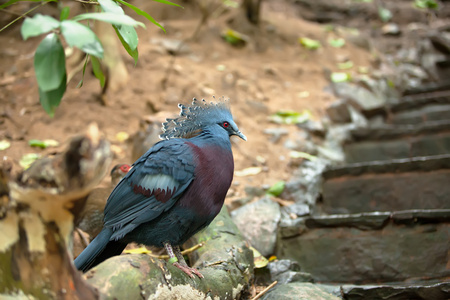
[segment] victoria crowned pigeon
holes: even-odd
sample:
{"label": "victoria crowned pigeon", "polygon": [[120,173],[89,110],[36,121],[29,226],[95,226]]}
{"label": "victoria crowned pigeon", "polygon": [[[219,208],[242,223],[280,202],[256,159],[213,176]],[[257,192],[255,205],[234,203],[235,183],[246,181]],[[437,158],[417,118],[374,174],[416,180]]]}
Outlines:
{"label": "victoria crowned pigeon", "polygon": [[233,179],[234,165],[230,136],[235,135],[246,140],[234,121],[227,102],[223,100],[211,104],[204,100],[200,101],[194,98],[191,106],[180,105],[180,116],[174,119],[168,119],[163,125],[162,141],[158,142],[136,161],[128,173],[112,192],[107,201],[104,212],[104,225],[102,231],[75,260],[75,265],[79,270],[86,271],[110,257],[121,254],[126,245],[132,242],[166,248],[170,262],[191,277],[197,276],[204,277],[197,269],[188,267],[178,247],[197,232],[210,224],[222,208],[225,197]]}

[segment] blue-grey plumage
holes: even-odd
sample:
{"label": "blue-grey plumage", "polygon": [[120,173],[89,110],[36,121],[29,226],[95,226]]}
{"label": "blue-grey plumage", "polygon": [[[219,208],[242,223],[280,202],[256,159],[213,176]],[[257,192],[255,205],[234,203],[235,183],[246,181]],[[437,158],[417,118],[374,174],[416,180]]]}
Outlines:
{"label": "blue-grey plumage", "polygon": [[146,245],[165,246],[170,256],[174,245],[176,257],[183,260],[177,266],[190,276],[194,273],[201,276],[199,272],[188,267],[180,255],[178,246],[182,244],[194,234],[209,224],[220,211],[233,178],[234,163],[229,136],[236,135],[246,140],[245,136],[238,130],[227,105],[221,102],[212,104],[195,100],[191,106],[180,105],[181,111],[179,118],[171,119],[163,124],[165,132],[162,138],[166,139],[156,144],[134,163],[132,169],[116,187],[109,197],[105,209],[104,228],[98,236],[75,261],[76,268],[85,271],[111,256],[119,254],[128,243],[134,242]]}

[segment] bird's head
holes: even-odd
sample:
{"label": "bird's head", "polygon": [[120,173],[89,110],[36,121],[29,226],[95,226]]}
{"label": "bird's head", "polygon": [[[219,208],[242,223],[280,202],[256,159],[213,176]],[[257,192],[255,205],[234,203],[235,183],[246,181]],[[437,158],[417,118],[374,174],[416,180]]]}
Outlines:
{"label": "bird's head", "polygon": [[178,138],[189,138],[200,134],[205,129],[211,126],[218,126],[226,131],[229,136],[235,135],[245,140],[247,140],[246,136],[240,132],[235,122],[234,121],[230,110],[228,101],[221,99],[217,103],[209,102],[209,103],[204,100],[200,101],[194,98],[192,103],[189,107],[182,104],[178,105],[181,110],[179,117],[172,119],[167,119],[162,128],[164,133],[159,136],[163,139]]}
{"label": "bird's head", "polygon": [[224,120],[219,122],[218,125],[222,127],[222,128],[226,130],[229,136],[235,135],[246,141],[247,139],[245,135],[240,132],[237,126],[233,120],[231,119],[224,119]]}
{"label": "bird's head", "polygon": [[112,182],[114,185],[116,184],[130,171],[131,167],[130,165],[126,164],[116,164],[112,169],[110,173]]}

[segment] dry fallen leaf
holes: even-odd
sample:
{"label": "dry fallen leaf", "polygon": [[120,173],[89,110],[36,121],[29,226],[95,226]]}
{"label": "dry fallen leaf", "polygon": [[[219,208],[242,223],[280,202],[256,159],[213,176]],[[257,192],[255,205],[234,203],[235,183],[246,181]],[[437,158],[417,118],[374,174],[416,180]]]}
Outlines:
{"label": "dry fallen leaf", "polygon": [[262,170],[262,168],[260,167],[250,167],[242,170],[236,171],[235,170],[235,175],[239,177],[242,177],[255,175],[259,174]]}

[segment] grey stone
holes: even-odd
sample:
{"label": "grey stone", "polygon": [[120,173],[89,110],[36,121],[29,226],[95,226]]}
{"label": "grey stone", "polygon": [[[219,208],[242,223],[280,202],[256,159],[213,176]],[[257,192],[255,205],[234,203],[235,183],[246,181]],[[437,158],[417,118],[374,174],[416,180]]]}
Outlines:
{"label": "grey stone", "polygon": [[310,273],[300,272],[288,271],[271,278],[273,279],[271,280],[276,280],[281,284],[285,284],[293,282],[309,282],[313,283],[315,281]]}
{"label": "grey stone", "polygon": [[174,55],[187,54],[191,52],[191,50],[189,46],[181,40],[164,38],[154,38],[149,41],[153,44],[162,46],[168,53]]}
{"label": "grey stone", "polygon": [[356,107],[360,109],[364,112],[369,112],[373,110],[377,110],[383,108],[387,101],[382,97],[376,95],[367,89],[352,83],[344,82],[343,82],[333,84],[334,90],[337,96],[345,100],[349,101]]}
{"label": "grey stone", "polygon": [[323,123],[323,122],[316,121],[310,120],[306,120],[308,121],[296,124],[297,126],[298,127],[304,130],[313,135],[320,137],[324,137],[326,133],[326,129]]}
{"label": "grey stone", "polygon": [[419,66],[418,66],[411,64],[400,64],[402,65],[398,66],[398,70],[401,72],[403,72],[412,77],[414,77],[423,80],[428,78],[428,74]]}
{"label": "grey stone", "polygon": [[250,186],[251,185],[246,185],[244,188],[245,193],[250,197],[262,197],[266,193],[264,189],[260,187]]}
{"label": "grey stone", "polygon": [[319,300],[338,300],[341,299],[325,291],[319,287],[311,283],[306,283],[294,282],[292,283],[277,285],[262,297],[261,299],[266,300],[304,300],[312,300],[310,299]]}
{"label": "grey stone", "polygon": [[247,203],[251,202],[254,197],[252,196],[247,196],[249,197],[244,197],[233,200],[231,203],[227,204],[227,208],[228,207],[230,211],[232,211],[247,204]]}
{"label": "grey stone", "polygon": [[420,57],[418,49],[419,48],[413,47],[409,48],[401,48],[396,54],[397,59],[400,61],[408,63],[416,63],[419,61]]}
{"label": "grey stone", "polygon": [[[355,79],[358,84],[365,87],[375,95],[380,98],[384,99],[388,102],[399,99],[401,95],[399,90],[395,88],[395,86],[390,85],[388,80],[386,80],[386,74],[381,73],[379,78],[373,78],[376,76],[370,77],[365,76],[363,77]],[[376,72],[376,70],[373,71]]]}
{"label": "grey stone", "polygon": [[[281,209],[283,213],[289,215],[293,214],[299,217],[300,216],[302,216],[309,215],[311,211],[309,205],[304,203],[298,202],[291,205],[282,207]],[[305,202],[311,202],[310,200],[306,200]]]}
{"label": "grey stone", "polygon": [[280,207],[279,204],[273,201],[268,197],[265,197],[255,202],[251,203],[241,207],[231,212],[231,217],[244,236],[250,243],[255,248],[264,256],[269,256],[273,254],[275,246],[277,233],[277,228],[281,215]]}
{"label": "grey stone", "polygon": [[300,266],[297,262],[286,259],[281,259],[268,263],[268,267],[272,276],[276,276],[282,273],[289,271],[296,271],[294,272],[300,271]]}
{"label": "grey stone", "polygon": [[331,121],[335,123],[346,123],[351,122],[351,119],[350,114],[348,109],[348,105],[345,101],[341,100],[338,100],[330,105],[330,106],[326,108],[326,112]]}
{"label": "grey stone", "polygon": [[269,263],[268,268],[269,268],[272,282],[277,280],[279,284],[284,284],[292,282],[312,282],[314,281],[312,277],[309,273],[300,272],[300,266],[295,262],[288,260],[277,260]]}
{"label": "grey stone", "polygon": [[337,162],[342,162],[345,160],[345,156],[341,148],[339,147],[329,147],[317,146],[317,151],[319,156],[326,159]]}
{"label": "grey stone", "polygon": [[436,67],[436,62],[445,59],[445,55],[438,53],[425,53],[421,56],[420,61],[421,65],[434,80],[439,80],[440,78],[439,70],[437,66]]}
{"label": "grey stone", "polygon": [[450,33],[442,31],[436,31],[438,30],[434,31],[430,31],[432,32],[428,34],[430,40],[434,47],[435,48],[442,53],[447,55],[450,54]]}
{"label": "grey stone", "polygon": [[313,141],[312,142],[308,133],[304,131],[301,131],[296,134],[291,140],[291,138],[287,139],[284,143],[284,147],[288,149],[303,152],[310,153],[308,154],[315,155],[317,152],[316,145]]}
{"label": "grey stone", "polygon": [[283,135],[287,135],[289,132],[287,129],[278,127],[276,128],[268,128],[264,129],[264,133],[271,136],[269,140],[273,143],[277,143]]}
{"label": "grey stone", "polygon": [[344,299],[353,300],[373,300],[377,299],[394,300],[416,299],[417,300],[427,300],[450,299],[450,282],[440,282],[442,283],[428,284],[419,284],[415,283],[406,285],[382,285],[376,286],[372,285],[360,286],[343,286],[341,290],[344,297]]}
{"label": "grey stone", "polygon": [[318,197],[321,190],[322,178],[322,172],[326,167],[328,163],[327,161],[320,159],[312,161],[306,160],[301,166],[295,173],[292,179],[286,183],[282,196],[285,199],[293,200],[297,203],[300,203],[309,205],[313,205]]}

